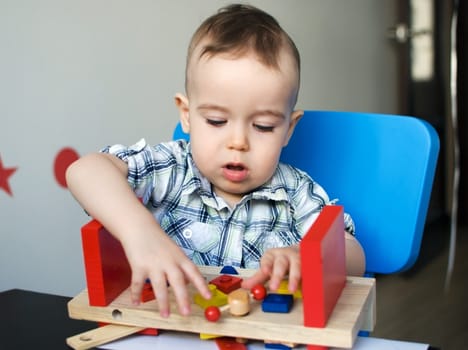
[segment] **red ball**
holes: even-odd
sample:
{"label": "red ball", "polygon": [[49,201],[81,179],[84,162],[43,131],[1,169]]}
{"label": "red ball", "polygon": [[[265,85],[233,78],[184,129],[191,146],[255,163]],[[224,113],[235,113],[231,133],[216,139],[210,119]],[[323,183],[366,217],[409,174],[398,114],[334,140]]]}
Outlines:
{"label": "red ball", "polygon": [[260,284],[253,287],[252,287],[251,291],[252,295],[255,300],[262,300],[266,297],[267,293],[266,288],[262,285]]}
{"label": "red ball", "polygon": [[218,307],[214,306],[209,306],[205,309],[204,314],[206,319],[211,322],[217,322],[221,315],[221,313]]}

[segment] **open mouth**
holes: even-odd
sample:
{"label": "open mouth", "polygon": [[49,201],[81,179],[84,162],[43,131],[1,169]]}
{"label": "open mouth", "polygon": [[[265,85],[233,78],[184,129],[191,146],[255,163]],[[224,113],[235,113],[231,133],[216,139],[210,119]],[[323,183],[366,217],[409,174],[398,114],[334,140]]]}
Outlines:
{"label": "open mouth", "polygon": [[245,170],[245,166],[241,165],[232,164],[228,164],[227,166],[226,164],[226,168],[230,170],[237,171],[241,171]]}
{"label": "open mouth", "polygon": [[223,169],[223,173],[224,177],[230,181],[236,182],[240,182],[245,180],[248,176],[248,170],[246,166],[242,164],[238,163],[230,163],[225,165]]}

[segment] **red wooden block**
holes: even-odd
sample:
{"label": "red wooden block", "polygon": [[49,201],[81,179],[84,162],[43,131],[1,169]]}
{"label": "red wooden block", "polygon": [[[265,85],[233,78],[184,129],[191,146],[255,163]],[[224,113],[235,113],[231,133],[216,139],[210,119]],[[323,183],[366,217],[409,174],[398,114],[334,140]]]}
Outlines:
{"label": "red wooden block", "polygon": [[240,288],[241,286],[242,279],[238,277],[224,274],[217,277],[209,282],[210,283],[214,285],[221,291],[226,294],[228,294],[233,291]]}
{"label": "red wooden block", "polygon": [[106,306],[110,303],[130,285],[131,277],[131,271],[123,249],[119,241],[112,236],[98,221],[93,220],[82,227],[81,231],[84,260],[89,302],[91,306]]}
{"label": "red wooden block", "polygon": [[216,338],[215,341],[217,346],[219,350],[247,350],[247,349],[246,345],[238,342],[233,338],[226,337],[222,337],[220,338]]}
{"label": "red wooden block", "polygon": [[[344,227],[343,206],[330,205],[324,207],[320,214],[300,243],[302,279],[304,326],[313,327],[325,327],[328,319],[341,294],[346,282],[345,248]],[[324,347],[311,347],[308,349],[319,349]]]}
{"label": "red wooden block", "polygon": [[155,295],[151,284],[152,283],[146,282],[143,287],[142,293],[141,296],[141,302],[147,302],[155,299]]}
{"label": "red wooden block", "polygon": [[160,333],[158,333],[158,329],[154,328],[146,328],[137,333],[137,334],[144,335],[149,335],[156,336]]}

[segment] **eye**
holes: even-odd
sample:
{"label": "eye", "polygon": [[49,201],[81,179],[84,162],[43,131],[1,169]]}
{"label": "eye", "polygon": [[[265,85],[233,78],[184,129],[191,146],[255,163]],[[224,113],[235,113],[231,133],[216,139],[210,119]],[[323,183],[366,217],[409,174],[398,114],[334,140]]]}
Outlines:
{"label": "eye", "polygon": [[206,119],[207,124],[214,126],[221,126],[225,124],[226,122],[225,120],[211,119]]}
{"label": "eye", "polygon": [[263,132],[273,132],[274,128],[273,126],[269,126],[257,124],[254,124],[254,126],[258,131]]}

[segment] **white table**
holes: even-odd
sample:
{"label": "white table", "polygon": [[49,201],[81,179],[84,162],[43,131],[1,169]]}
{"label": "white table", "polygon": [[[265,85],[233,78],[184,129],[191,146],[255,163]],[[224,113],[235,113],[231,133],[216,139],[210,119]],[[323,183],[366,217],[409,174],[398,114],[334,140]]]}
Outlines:
{"label": "white table", "polygon": [[[218,350],[214,340],[201,340],[196,334],[190,333],[166,331],[157,336],[151,336],[135,335],[101,346],[100,349],[125,350],[170,350],[179,349],[202,350]],[[418,343],[389,340],[379,338],[367,337],[358,337],[352,350],[428,350],[430,345]],[[249,342],[247,346],[249,350],[265,350],[264,344],[260,342]],[[303,350],[307,348],[303,347],[293,348],[297,350]]]}

